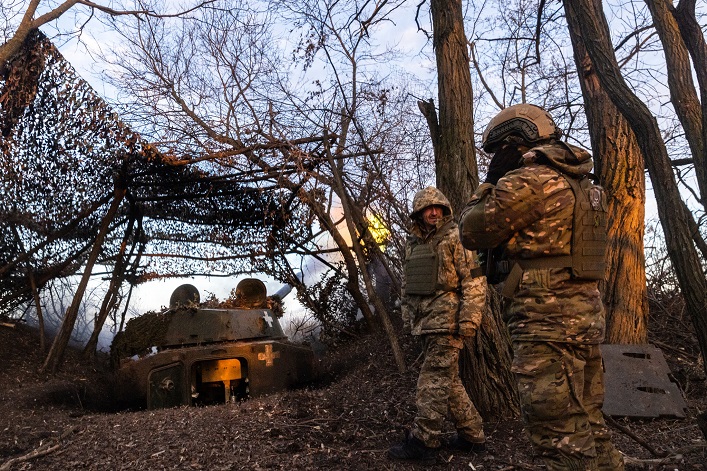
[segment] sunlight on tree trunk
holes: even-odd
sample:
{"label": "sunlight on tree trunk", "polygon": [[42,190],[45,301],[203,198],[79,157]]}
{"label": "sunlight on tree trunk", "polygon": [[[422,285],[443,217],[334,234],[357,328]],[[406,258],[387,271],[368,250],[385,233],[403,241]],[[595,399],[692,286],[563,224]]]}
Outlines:
{"label": "sunlight on tree trunk", "polygon": [[630,124],[638,140],[655,192],[659,215],[669,255],[675,269],[687,310],[691,313],[703,359],[703,366],[707,372],[707,302],[707,282],[690,231],[691,214],[682,199],[678,189],[665,145],[656,120],[644,103],[632,92],[621,75],[610,39],[609,29],[600,1],[565,0],[566,13],[575,17],[572,21],[580,26],[580,32],[585,41],[587,52],[595,67],[601,84],[617,108]]}
{"label": "sunlight on tree trunk", "polygon": [[567,19],[582,90],[594,154],[594,169],[607,192],[609,208],[607,263],[606,280],[600,285],[606,310],[607,327],[605,343],[618,344],[640,344],[647,342],[647,326],[648,306],[643,239],[645,212],[645,182],[643,158],[634,134],[626,121],[618,111],[602,88],[591,62],[584,47],[583,40],[575,23],[576,17],[568,14]]}

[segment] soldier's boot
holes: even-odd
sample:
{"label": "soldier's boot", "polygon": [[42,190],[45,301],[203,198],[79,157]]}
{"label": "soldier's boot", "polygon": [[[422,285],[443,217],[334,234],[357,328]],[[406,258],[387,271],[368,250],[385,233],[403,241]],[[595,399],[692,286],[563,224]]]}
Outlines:
{"label": "soldier's boot", "polygon": [[446,444],[447,447],[465,453],[481,453],[486,451],[486,441],[478,442],[473,442],[468,440],[462,436],[457,433]]}
{"label": "soldier's boot", "polygon": [[624,462],[623,455],[615,448],[611,442],[598,442],[595,447],[597,453],[598,469],[600,471],[624,471]]}
{"label": "soldier's boot", "polygon": [[408,433],[402,442],[391,447],[388,451],[388,456],[390,459],[411,461],[427,465],[434,464],[436,461],[438,449],[436,448],[427,447],[421,440]]}

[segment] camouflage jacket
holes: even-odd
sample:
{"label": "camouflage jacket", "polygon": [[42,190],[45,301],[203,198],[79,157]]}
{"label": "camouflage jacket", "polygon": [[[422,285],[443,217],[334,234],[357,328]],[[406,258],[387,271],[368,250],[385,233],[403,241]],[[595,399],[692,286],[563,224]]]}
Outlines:
{"label": "camouflage jacket", "polygon": [[[460,242],[458,228],[451,215],[451,207],[445,196],[439,191],[440,200],[432,203],[444,205],[449,210],[433,231],[426,233],[417,221],[411,227],[406,246],[406,263],[409,258],[413,247],[417,244],[434,243],[433,239],[439,239],[436,249],[438,260],[438,288],[432,295],[406,295],[404,279],[402,290],[402,318],[410,325],[413,335],[434,334],[457,334],[470,337],[480,326],[486,298],[486,281],[484,276],[472,277],[472,269],[478,267],[478,259],[475,252],[464,249]],[[439,230],[439,237],[435,237]]]}
{"label": "camouflage jacket", "polygon": [[[534,148],[524,155],[523,166],[506,174],[495,185],[481,184],[462,213],[460,224],[460,239],[467,249],[481,249],[503,246],[510,259],[535,259],[544,257],[570,254],[574,200],[572,189],[563,174],[576,177],[586,174],[592,169],[592,158],[585,150],[563,144],[551,144]],[[569,268],[534,268],[523,271],[520,283],[504,313],[513,340],[550,341],[593,344],[603,341],[605,328],[604,312],[597,281],[573,280]]]}

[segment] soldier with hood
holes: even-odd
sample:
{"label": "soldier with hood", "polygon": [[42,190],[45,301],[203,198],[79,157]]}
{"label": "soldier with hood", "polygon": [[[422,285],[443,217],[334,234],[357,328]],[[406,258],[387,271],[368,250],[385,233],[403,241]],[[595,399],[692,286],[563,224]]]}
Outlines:
{"label": "soldier with hood", "polygon": [[[507,297],[503,315],[512,337],[514,355],[512,368],[517,381],[526,431],[549,471],[623,470],[623,458],[613,445],[602,414],[604,395],[602,359],[599,347],[605,336],[605,313],[598,286],[605,273],[606,205],[602,188],[590,182],[592,159],[587,151],[560,141],[560,132],[549,113],[535,105],[521,104],[504,109],[491,120],[484,133],[482,145],[485,151],[494,153],[485,182],[481,184],[464,210],[460,220],[460,238],[467,249],[503,251],[506,266],[512,267],[503,285],[503,295]],[[494,260],[487,260],[490,269],[494,267]]]}
{"label": "soldier with hood", "polygon": [[402,294],[402,318],[411,328],[411,334],[420,337],[424,355],[418,379],[416,395],[417,414],[412,429],[401,443],[390,448],[387,455],[392,459],[409,460],[429,464],[434,463],[441,440],[443,422],[449,411],[457,431],[456,435],[447,445],[465,452],[480,452],[485,450],[485,439],[481,417],[467,394],[459,376],[459,353],[464,344],[464,338],[474,335],[481,323],[486,293],[486,282],[479,267],[476,253],[463,248],[460,242],[458,228],[453,219],[450,203],[441,191],[433,187],[427,187],[416,194],[413,200],[412,223],[406,245],[405,272]]}

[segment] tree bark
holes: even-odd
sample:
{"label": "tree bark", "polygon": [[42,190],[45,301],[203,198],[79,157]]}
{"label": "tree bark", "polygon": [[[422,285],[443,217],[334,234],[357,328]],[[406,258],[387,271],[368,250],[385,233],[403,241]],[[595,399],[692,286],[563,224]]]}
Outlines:
{"label": "tree bark", "polygon": [[512,347],[509,333],[501,317],[502,307],[502,297],[495,289],[489,288],[487,296],[487,301],[482,324],[474,339],[470,339],[465,343],[466,347],[461,355],[460,372],[466,388],[476,407],[485,421],[506,418],[517,417],[520,411],[516,385],[510,371],[510,367],[512,359]]}
{"label": "tree bark", "polygon": [[433,42],[436,58],[438,79],[439,131],[437,138],[439,146],[435,153],[437,187],[443,191],[451,203],[454,214],[460,214],[474,190],[478,185],[478,172],[474,145],[473,96],[466,36],[464,31],[461,0],[431,0],[431,10],[433,22]]}
{"label": "tree bark", "polygon": [[692,59],[700,91],[701,113],[702,130],[701,141],[703,145],[701,156],[695,156],[695,168],[700,188],[703,207],[707,210],[707,186],[707,138],[707,42],[695,14],[695,0],[681,0],[676,8],[672,12],[678,24],[680,33]]}
{"label": "tree bark", "polygon": [[705,175],[705,145],[703,139],[703,122],[702,109],[694,83],[690,60],[690,55],[686,44],[683,40],[676,17],[672,13],[674,9],[671,0],[644,0],[651,12],[654,25],[661,41],[666,61],[666,67],[671,98],[671,102],[681,123],[694,160],[699,190],[702,197],[703,208],[707,208],[705,197],[707,193],[707,179]]}
{"label": "tree bark", "polygon": [[627,121],[618,111],[602,87],[584,45],[575,16],[568,13],[567,20],[584,100],[584,105],[590,132],[596,172],[607,193],[609,218],[608,225],[607,269],[606,278],[600,287],[606,309],[607,333],[605,342],[617,344],[639,344],[647,342],[647,327],[648,305],[646,282],[644,249],[645,191],[644,161],[636,138]]}
{"label": "tree bark", "polygon": [[621,75],[612,46],[607,22],[599,0],[565,0],[566,13],[575,17],[571,20],[580,26],[580,32],[601,84],[617,108],[630,124],[638,140],[655,192],[659,216],[664,233],[668,253],[676,273],[680,288],[695,327],[705,370],[707,371],[707,307],[707,280],[703,274],[700,260],[689,230],[691,215],[680,195],[670,163],[669,157],[656,120],[642,101],[634,94]]}
{"label": "tree bark", "polygon": [[[438,124],[431,101],[418,103],[428,122],[435,154],[437,187],[448,197],[455,215],[459,215],[478,185],[478,172],[474,142],[473,99],[466,35],[464,31],[461,0],[431,0],[431,12],[433,20],[433,43],[437,60],[438,82],[439,122]],[[466,348],[461,352],[460,375],[470,395],[481,415],[486,418],[515,416],[519,411],[515,381],[510,370],[510,338],[503,324],[497,302],[484,317],[481,327],[475,338],[466,340]]]}

